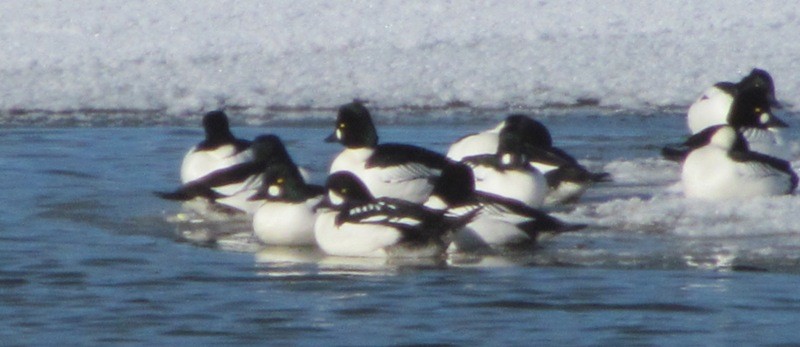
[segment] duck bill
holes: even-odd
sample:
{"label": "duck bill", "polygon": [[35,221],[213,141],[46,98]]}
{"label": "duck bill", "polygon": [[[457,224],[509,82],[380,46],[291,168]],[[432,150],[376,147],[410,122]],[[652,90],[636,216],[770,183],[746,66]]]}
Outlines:
{"label": "duck bill", "polygon": [[790,126],[785,122],[777,117],[771,114],[764,114],[769,117],[767,121],[763,125],[767,128],[786,128]]}
{"label": "duck bill", "polygon": [[783,109],[783,105],[776,99],[775,95],[770,93],[768,96],[768,100],[771,107],[778,109]]}
{"label": "duck bill", "polygon": [[327,137],[324,140],[324,142],[331,143],[337,142],[339,141],[337,136],[336,135],[335,131],[334,133],[332,133]]}

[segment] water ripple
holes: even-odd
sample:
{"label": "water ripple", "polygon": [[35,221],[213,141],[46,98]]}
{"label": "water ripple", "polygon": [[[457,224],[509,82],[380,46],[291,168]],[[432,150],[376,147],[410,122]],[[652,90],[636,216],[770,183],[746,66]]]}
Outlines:
{"label": "water ripple", "polygon": [[516,310],[556,310],[572,312],[615,311],[645,311],[665,313],[675,312],[676,313],[683,313],[706,314],[716,312],[716,310],[701,307],[670,303],[617,304],[593,303],[569,304],[558,304],[519,300],[495,300],[491,301],[474,303],[460,304],[461,307],[478,308],[494,308]]}

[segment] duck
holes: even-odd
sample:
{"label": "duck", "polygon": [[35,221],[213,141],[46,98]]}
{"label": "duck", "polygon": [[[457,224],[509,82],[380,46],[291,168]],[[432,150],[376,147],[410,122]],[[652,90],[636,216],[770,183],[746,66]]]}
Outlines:
{"label": "duck", "polygon": [[[687,113],[687,123],[691,133],[695,134],[710,126],[730,123],[729,118],[735,97],[743,91],[750,91],[764,97],[770,106],[778,108],[783,106],[776,100],[774,83],[772,77],[766,70],[755,68],[738,83],[726,82],[718,82],[704,91],[701,95],[690,107]],[[759,119],[758,122],[765,128],[776,128],[785,127],[786,123],[773,115]]]}
{"label": "duck", "polygon": [[453,230],[465,225],[474,216],[467,214],[454,218],[446,217],[443,212],[430,209],[422,205],[401,199],[386,197],[375,198],[364,183],[354,173],[347,171],[338,171],[328,176],[325,187],[327,191],[326,205],[318,215],[314,228],[315,237],[318,245],[327,255],[353,257],[402,258],[435,258],[442,257],[448,244],[447,235]]}
{"label": "duck", "polygon": [[302,175],[301,171],[295,164],[279,137],[272,134],[267,134],[256,137],[249,148],[253,155],[250,160],[228,167],[216,170],[198,179],[189,182],[172,192],[154,192],[157,196],[169,200],[186,201],[198,198],[203,199],[220,208],[227,213],[234,214],[242,213],[252,215],[260,207],[260,202],[249,199],[256,193],[262,185],[263,172],[270,166],[279,163],[284,163],[294,168]]}
{"label": "duck", "polygon": [[334,158],[329,169],[331,174],[341,171],[351,172],[361,180],[375,197],[391,197],[418,203],[424,202],[430,194],[441,170],[449,161],[444,155],[418,146],[392,143],[379,144],[377,131],[373,123],[371,114],[363,103],[356,101],[339,107],[334,133],[326,138],[326,142],[338,142],[346,148]]}
{"label": "duck", "polygon": [[315,246],[314,225],[316,221],[317,211],[325,195],[325,187],[306,183],[296,166],[289,162],[279,162],[267,167],[263,175],[262,186],[249,200],[262,202],[254,214],[252,223],[255,236],[264,244],[279,246]]}
{"label": "duck", "polygon": [[492,154],[497,151],[500,141],[500,133],[514,131],[530,145],[537,147],[552,147],[552,138],[550,133],[544,124],[524,114],[513,114],[508,116],[493,128],[489,129],[485,131],[464,136],[455,141],[449,148],[446,156],[455,161],[460,161],[465,157],[484,154]]}
{"label": "duck", "polygon": [[686,197],[713,200],[732,198],[745,198],[791,194],[797,186],[798,178],[788,161],[750,150],[744,136],[731,125],[717,125],[708,128],[690,138],[690,144],[694,147],[683,162],[681,178]]}
{"label": "duck", "polygon": [[523,150],[523,143],[518,133],[504,130],[499,133],[499,138],[496,152],[492,154],[482,154],[463,157],[461,161],[471,167],[475,181],[475,190],[490,193],[518,201],[532,207],[541,207],[549,191],[547,182],[543,174],[537,169],[532,166]]}
{"label": "duck", "polygon": [[252,154],[249,150],[252,141],[236,138],[231,132],[228,118],[225,112],[220,109],[206,113],[203,117],[202,123],[205,133],[205,139],[193,147],[185,154],[181,164],[180,173],[181,184],[185,184],[198,179],[214,171],[228,167],[251,160]]}
{"label": "duck", "polygon": [[463,227],[455,230],[451,237],[451,243],[448,253],[471,252],[490,252],[514,250],[529,250],[536,245],[541,234],[557,234],[580,230],[588,226],[584,224],[570,224],[551,216],[542,210],[530,207],[516,200],[485,192],[475,191],[473,173],[468,165],[461,163],[454,163],[443,170],[441,178],[430,198],[423,204],[428,208],[444,212],[453,219],[472,214],[470,221]]}
{"label": "duck", "polygon": [[552,136],[545,125],[527,115],[521,114],[511,114],[493,128],[479,133],[465,136],[454,142],[450,147],[446,156],[452,160],[459,161],[471,156],[494,153],[498,150],[501,134],[512,133],[522,140],[523,152],[527,157],[531,166],[543,174],[549,189],[545,197],[545,205],[552,205],[577,201],[590,186],[596,183],[610,181],[610,174],[603,172],[591,172],[583,166],[573,157],[565,151],[553,145]]}
{"label": "duck", "polygon": [[[772,114],[770,100],[768,94],[756,88],[750,88],[736,93],[725,123],[710,125],[707,129],[717,129],[719,124],[728,125],[732,127],[743,136],[750,150],[787,160],[791,158],[792,154],[787,143],[778,129],[788,126]],[[662,150],[662,155],[665,159],[682,162],[693,148],[689,142],[682,145],[665,146]],[[696,134],[704,133],[705,128]]]}

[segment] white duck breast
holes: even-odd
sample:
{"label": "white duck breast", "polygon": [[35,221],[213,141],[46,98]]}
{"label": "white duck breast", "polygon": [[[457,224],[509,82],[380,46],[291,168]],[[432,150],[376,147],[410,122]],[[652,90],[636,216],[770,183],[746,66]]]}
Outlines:
{"label": "white duck breast", "polygon": [[743,138],[732,127],[726,126],[718,129],[713,135],[708,145],[693,150],[687,157],[682,169],[682,180],[684,187],[685,195],[692,198],[715,199],[780,195],[792,193],[797,184],[797,177],[791,168],[788,162],[772,157],[745,149],[733,149],[736,143],[745,143]]}
{"label": "white duck breast", "polygon": [[214,171],[229,167],[252,159],[252,154],[248,149],[250,141],[236,139],[230,130],[227,115],[221,111],[212,111],[203,116],[203,126],[205,133],[205,140],[191,148],[184,157],[181,166],[181,180],[183,184],[196,180]]}
{"label": "white duck breast", "polygon": [[446,155],[449,158],[455,161],[460,161],[465,157],[486,154],[491,154],[497,151],[499,140],[499,133],[505,122],[501,122],[496,128],[475,134],[466,136],[458,140],[451,145]]}
{"label": "white duck breast", "polygon": [[247,150],[243,151],[239,151],[234,145],[226,144],[218,147],[212,150],[197,150],[196,146],[191,149],[185,156],[182,162],[181,169],[181,183],[187,183],[200,178],[214,171],[228,167],[251,160],[252,158],[251,152]]}
{"label": "white duck breast", "polygon": [[682,178],[686,196],[694,198],[717,199],[739,197],[750,197],[780,195],[790,193],[793,189],[791,173],[779,170],[762,162],[754,161],[739,162],[731,159],[726,152],[718,149],[706,147],[693,151],[686,160],[682,172]]}
{"label": "white duck breast", "polygon": [[343,171],[350,171],[357,175],[366,170],[365,166],[367,161],[372,155],[374,152],[374,148],[363,147],[361,148],[347,148],[334,158],[330,168],[329,173],[333,173]]}
{"label": "white duck breast", "polygon": [[687,116],[687,122],[692,134],[695,134],[710,126],[727,123],[727,119],[734,99],[731,88],[734,86],[728,83],[728,87],[715,85],[706,90],[689,108]]}
{"label": "white duck breast", "polygon": [[[393,144],[381,145],[376,148],[348,148],[335,158],[331,166],[330,173],[345,171],[352,172],[362,181],[376,198],[389,197],[401,199],[417,203],[422,203],[429,197],[433,189],[433,182],[442,170],[438,168],[445,164],[445,159],[437,154],[417,147]],[[428,160],[422,161],[414,159]]]}
{"label": "white duck breast", "polygon": [[217,203],[238,209],[250,215],[254,214],[260,206],[261,202],[249,200],[258,190],[258,189],[262,184],[262,176],[257,174],[248,177],[240,183],[235,183],[213,188],[213,190],[227,196],[216,199]]}
{"label": "white duck breast", "polygon": [[335,224],[338,211],[325,211],[320,213],[315,223],[314,232],[317,244],[327,254],[338,256],[367,257],[389,257],[387,248],[397,244],[402,238],[402,234],[396,228],[374,224],[363,224],[346,222],[340,225]]}
{"label": "white duck breast", "polygon": [[263,201],[262,205],[258,208],[253,217],[253,227],[254,233],[262,242],[270,245],[291,246],[307,246],[315,244],[314,226],[317,215],[317,209],[324,197],[324,189],[318,186],[306,184],[300,172],[291,160],[285,160],[266,167],[262,175],[263,184],[256,194],[249,199],[258,202]]}
{"label": "white duck breast", "polygon": [[526,168],[504,169],[500,169],[484,165],[475,165],[473,169],[475,180],[475,190],[497,195],[518,201],[530,207],[541,207],[549,191],[547,182],[542,174],[537,170],[531,167]]}
{"label": "white duck breast", "polygon": [[320,196],[304,201],[298,202],[266,201],[259,207],[253,218],[253,226],[255,235],[265,244],[287,246],[307,246],[315,244],[314,227],[317,215],[314,209],[324,197]]}
{"label": "white duck breast", "polygon": [[436,237],[431,237],[426,240],[409,241],[401,229],[403,224],[415,226],[417,222],[412,218],[404,218],[400,216],[391,217],[376,215],[358,220],[337,223],[337,217],[341,212],[333,210],[323,210],[317,217],[314,228],[314,233],[317,244],[327,254],[336,256],[359,257],[404,258],[424,258],[440,256],[444,250],[444,244]]}
{"label": "white duck breast", "polygon": [[479,216],[477,218],[452,236],[452,242],[448,252],[473,252],[525,244],[535,243],[535,240],[525,233],[512,223],[495,218]]}
{"label": "white duck breast", "polygon": [[[322,211],[317,219],[314,229],[316,240],[321,249],[330,255],[368,257],[400,257],[407,258],[430,257],[441,255],[445,249],[442,236],[446,229],[456,227],[440,213],[426,208],[421,205],[394,198],[374,198],[363,183],[351,172],[337,172],[329,176],[326,185],[328,192],[328,200],[333,206]],[[459,226],[466,224],[467,219],[452,220]]]}
{"label": "white duck breast", "polygon": [[490,249],[497,249],[512,248],[522,246],[531,246],[536,243],[539,233],[548,232],[556,233],[580,229],[584,227],[583,225],[571,225],[565,224],[541,211],[527,207],[516,202],[489,195],[481,195],[480,204],[481,208],[474,219],[452,236],[452,245],[448,251],[456,251],[469,252]]}

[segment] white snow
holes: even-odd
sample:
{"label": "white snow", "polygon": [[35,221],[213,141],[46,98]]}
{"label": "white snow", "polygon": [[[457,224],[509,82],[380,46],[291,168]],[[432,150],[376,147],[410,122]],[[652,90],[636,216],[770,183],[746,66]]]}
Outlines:
{"label": "white snow", "polygon": [[420,106],[440,107],[456,102],[475,107],[540,107],[555,104],[575,104],[578,99],[598,99],[601,105],[629,109],[688,106],[708,85],[721,80],[737,80],[755,66],[769,70],[776,81],[778,98],[790,105],[800,105],[800,80],[795,61],[800,54],[800,3],[793,1],[594,1],[572,0],[546,1],[265,1],[204,1],[29,0],[0,2],[0,112],[31,109],[54,111],[90,109],[163,110],[173,114],[195,112],[225,105],[243,106],[253,113],[262,113],[268,107],[332,107],[358,97],[381,107]]}

